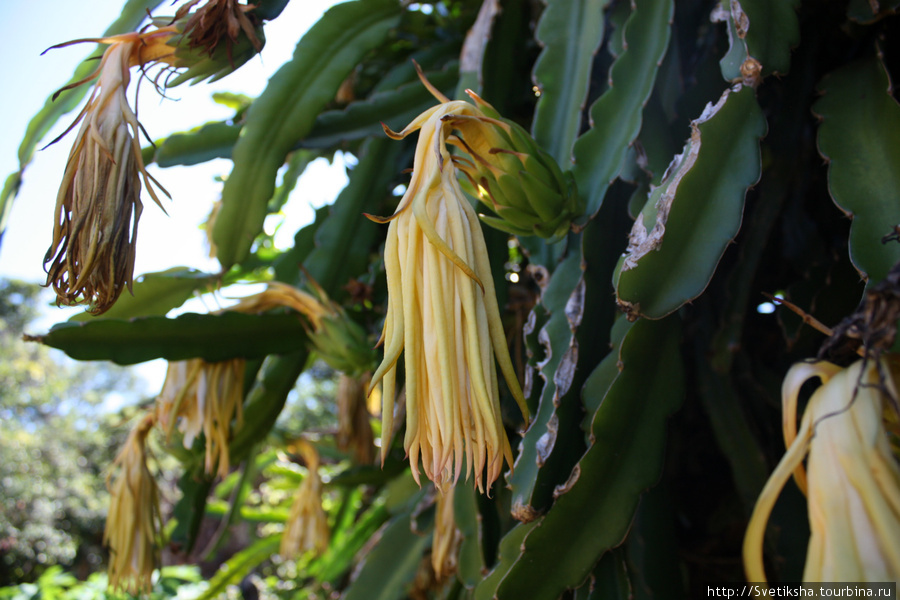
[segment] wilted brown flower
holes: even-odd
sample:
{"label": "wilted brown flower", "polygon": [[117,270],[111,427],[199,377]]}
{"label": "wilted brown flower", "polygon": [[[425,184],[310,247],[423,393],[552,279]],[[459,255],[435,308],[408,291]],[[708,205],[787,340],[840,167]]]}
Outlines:
{"label": "wilted brown flower", "polygon": [[48,275],[46,284],[56,291],[58,304],[70,305],[87,304],[91,313],[100,314],[110,308],[126,287],[130,290],[132,284],[137,230],[142,208],[140,197],[143,182],[154,201],[162,206],[152,184],[159,184],[146,172],[138,139],[139,123],[126,98],[131,66],[143,67],[154,62],[170,62],[173,50],[165,44],[174,32],[170,27],[142,33],[134,33],[84,41],[109,44],[96,71],[88,77],[63,89],[68,89],[95,80],[94,88],[85,106],[67,132],[82,122],[70,154],[57,199],[52,243],[43,259]]}
{"label": "wilted brown flower", "polygon": [[232,60],[232,49],[242,30],[257,52],[261,51],[263,43],[256,35],[255,28],[259,23],[255,16],[251,13],[255,6],[251,4],[242,4],[234,0],[210,0],[188,17],[190,9],[198,4],[201,0],[192,0],[178,8],[173,22],[187,17],[182,34],[187,41],[188,48],[201,50],[211,57],[220,42],[224,41],[227,49],[228,58]]}
{"label": "wilted brown flower", "polygon": [[126,591],[133,595],[150,592],[152,573],[159,563],[161,521],[157,485],[147,466],[146,438],[153,424],[153,415],[148,415],[132,430],[113,467],[117,473],[114,477],[112,472],[108,481],[111,497],[103,538],[110,551],[108,576],[110,588]]}

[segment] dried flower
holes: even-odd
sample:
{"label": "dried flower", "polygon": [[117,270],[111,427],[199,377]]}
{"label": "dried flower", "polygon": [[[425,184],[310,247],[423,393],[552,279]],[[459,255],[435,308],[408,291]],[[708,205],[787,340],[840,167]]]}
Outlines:
{"label": "dried flower", "polygon": [[201,431],[205,437],[205,467],[207,474],[215,472],[222,477],[228,474],[230,467],[228,442],[233,434],[241,427],[245,360],[239,359],[210,363],[197,358],[185,361],[170,362],[162,390],[157,398],[157,412],[160,425],[170,436],[177,422],[178,430],[182,433],[184,447],[190,449]]}
{"label": "dried flower", "polygon": [[322,552],[327,548],[330,536],[326,515],[322,507],[322,484],[318,473],[319,457],[314,447],[306,440],[298,440],[295,445],[307,466],[307,475],[298,488],[282,535],[280,553],[285,559],[293,558],[307,551]]}
{"label": "dried flower", "polygon": [[146,438],[153,424],[153,415],[148,415],[132,430],[113,467],[118,472],[115,476],[111,473],[107,483],[111,494],[110,505],[103,537],[104,544],[108,545],[110,552],[108,577],[110,587],[135,595],[149,592],[152,586],[151,578],[154,570],[159,564],[161,521],[157,485],[147,466]]}
{"label": "dried flower", "polygon": [[133,33],[86,41],[109,44],[96,71],[86,78],[63,89],[67,89],[97,80],[86,105],[66,133],[81,122],[76,141],[70,153],[57,200],[52,243],[45,256],[44,263],[48,276],[46,285],[54,287],[59,305],[89,304],[90,313],[99,314],[109,309],[126,287],[130,290],[132,285],[137,229],[143,205],[140,200],[142,180],[154,201],[162,206],[152,184],[159,184],[146,172],[138,139],[139,123],[126,98],[126,92],[130,79],[130,67],[139,66],[142,70],[150,63],[171,61],[172,49],[165,44],[174,31],[169,27],[142,33]]}
{"label": "dried flower", "polygon": [[[804,581],[861,582],[896,581],[900,576],[900,470],[893,455],[883,421],[883,413],[888,398],[896,398],[896,390],[891,377],[880,378],[878,363],[871,360],[861,360],[845,369],[824,361],[794,365],[785,378],[782,389],[784,433],[787,450],[757,500],[744,541],[744,566],[749,581],[765,581],[762,547],[766,524],[779,493],[793,472],[797,484],[807,496],[811,534],[803,577]],[[814,392],[803,415],[798,432],[796,428],[796,410],[799,390],[806,381],[817,376],[824,384]],[[884,373],[888,373],[888,362],[882,358],[880,365]],[[802,461],[809,455],[805,472]]]}
{"label": "dried flower", "polygon": [[[385,128],[389,136],[399,139],[420,128],[412,179],[394,215],[379,222],[390,221],[385,248],[385,261],[389,295],[387,314],[381,340],[385,345],[384,359],[374,375],[370,390],[383,381],[383,432],[392,432],[397,365],[401,352],[405,354],[407,424],[404,446],[409,456],[414,478],[419,481],[419,457],[427,477],[440,486],[459,479],[465,458],[467,476],[473,472],[476,485],[484,490],[483,472],[486,466],[488,487],[499,477],[504,459],[511,464],[511,450],[500,416],[498,384],[492,350],[510,389],[527,420],[528,412],[508,352],[483,236],[477,216],[460,188],[455,163],[446,147],[453,128],[449,122],[462,116],[483,117],[481,109],[466,102],[450,101],[431,88],[442,103],[424,112],[398,134]],[[390,443],[382,443],[382,461]]]}

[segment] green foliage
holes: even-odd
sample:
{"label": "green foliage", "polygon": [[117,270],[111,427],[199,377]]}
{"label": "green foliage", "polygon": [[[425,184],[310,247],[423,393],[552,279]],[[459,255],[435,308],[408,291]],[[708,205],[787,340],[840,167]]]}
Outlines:
{"label": "green foliage", "polygon": [[[47,566],[57,564],[77,567],[81,570],[97,568],[104,560],[100,542],[108,497],[105,485],[105,469],[111,462],[124,438],[120,417],[107,414],[99,409],[114,391],[122,395],[139,393],[133,373],[104,364],[77,364],[61,359],[44,347],[25,343],[20,339],[24,329],[36,315],[41,295],[38,285],[0,279],[0,416],[3,432],[0,436],[0,480],[3,492],[0,496],[0,586],[35,579]],[[53,571],[46,571],[45,582],[56,581]]]}
{"label": "green foliage", "polygon": [[896,143],[900,128],[900,106],[891,94],[889,78],[879,57],[871,56],[832,73],[822,80],[819,89],[824,95],[812,108],[822,122],[818,130],[818,148],[829,164],[829,191],[838,207],[853,218],[850,236],[850,257],[863,279],[870,285],[880,282],[900,257],[900,246],[882,244],[882,238],[891,233],[893,224],[900,224],[900,207],[896,201],[900,182],[900,150]]}
{"label": "green foliage", "polygon": [[254,239],[261,231],[267,205],[272,193],[276,174],[293,145],[312,129],[316,116],[334,96],[342,82],[365,54],[382,42],[389,29],[395,24],[398,16],[394,2],[371,0],[367,2],[351,2],[332,8],[322,19],[299,43],[293,58],[274,75],[265,91],[248,111],[241,135],[233,151],[235,166],[223,189],[222,208],[212,233],[220,262],[227,267],[244,259]]}
{"label": "green foliage", "polygon": [[[822,5],[811,0],[514,2],[354,0],[334,7],[311,29],[258,98],[225,97],[236,117],[171,136],[144,152],[161,166],[194,164],[217,157],[233,162],[213,232],[223,273],[197,273],[181,268],[146,275],[102,318],[81,316],[35,338],[79,358],[133,363],[155,358],[253,358],[244,381],[243,423],[228,439],[233,472],[220,481],[203,469],[203,439],[187,450],[165,440],[182,465],[165,539],[179,559],[209,562],[209,587],[186,577],[184,586],[208,598],[257,585],[272,597],[500,599],[692,598],[709,581],[741,581],[740,545],[750,510],[783,449],[779,386],[790,364],[815,356],[825,339],[792,314],[768,314],[762,294],[778,292],[831,327],[852,313],[865,293],[897,283],[888,276],[899,260],[900,116],[889,78],[896,73],[897,2]],[[401,449],[404,415],[397,413],[398,432],[373,431],[385,450],[385,465],[359,464],[334,441],[340,419],[334,373],[315,361],[316,350],[342,344],[323,326],[314,340],[294,314],[165,316],[188,298],[224,283],[276,281],[321,289],[347,313],[358,347],[375,346],[389,303],[383,255],[387,227],[363,215],[389,216],[397,206],[413,157],[410,144],[386,138],[381,123],[399,130],[438,102],[415,78],[414,58],[437,90],[456,98],[465,86],[477,88],[524,141],[526,130],[576,185],[584,212],[550,241],[536,237],[502,206],[486,219],[512,235],[485,232],[509,346],[533,417],[526,428],[505,388],[500,408],[514,443],[514,468],[484,497],[462,481],[451,492],[457,532],[456,572],[438,582],[430,563],[436,519],[433,491],[416,488]],[[78,545],[50,508],[95,524],[103,510],[88,493],[112,458],[95,447],[112,429],[64,408],[97,381],[47,370],[42,348],[15,349],[4,336],[0,416],[17,424],[0,438],[0,475],[16,480],[3,537],[29,535],[67,564]],[[346,189],[294,235],[294,247],[279,250],[261,227],[266,218],[286,209],[309,162],[340,151],[353,158]],[[325,553],[286,560],[277,553],[295,488],[311,472],[296,439],[312,443],[320,457],[331,542]],[[792,487],[776,511],[766,548],[772,580],[800,580],[808,536],[806,503]],[[30,289],[9,283],[0,296],[6,332],[27,323]],[[87,585],[50,569],[33,587],[0,591],[0,598],[43,591],[49,597]],[[498,186],[534,186],[528,175],[490,172]],[[85,453],[94,478],[79,479],[73,447]],[[38,559],[20,548],[10,582]],[[890,338],[900,309],[890,303],[882,328]],[[66,487],[28,481],[33,474],[67,481]],[[464,183],[472,191],[490,179],[486,173]],[[276,15],[285,3],[275,0],[258,9]],[[839,338],[829,358],[846,363]],[[30,129],[25,147],[41,136]],[[57,118],[44,110],[35,122]]]}
{"label": "green foliage", "polygon": [[[80,600],[126,600],[133,597],[107,590],[107,578],[105,573],[94,573],[84,581],[79,581],[69,573],[63,572],[59,566],[50,567],[35,583],[20,584],[12,587],[0,588],[0,600],[64,600],[76,598]],[[169,600],[174,597],[183,598],[193,598],[208,586],[201,578],[198,567],[184,566],[171,566],[162,568],[159,576],[150,592],[141,598],[148,600]]]}

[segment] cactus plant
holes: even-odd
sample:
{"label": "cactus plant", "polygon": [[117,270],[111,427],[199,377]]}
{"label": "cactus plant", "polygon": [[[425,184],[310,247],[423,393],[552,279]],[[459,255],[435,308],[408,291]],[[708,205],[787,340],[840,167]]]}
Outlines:
{"label": "cactus plant", "polygon": [[[32,338],[85,360],[263,360],[246,375],[242,427],[230,436],[230,465],[255,470],[278,439],[271,429],[315,348],[295,314],[163,316],[192,294],[225,282],[276,280],[294,287],[313,280],[375,344],[382,328],[394,343],[383,368],[408,378],[424,376],[398,360],[401,336],[415,328],[415,352],[444,352],[444,345],[480,345],[484,377],[499,391],[500,426],[511,439],[512,465],[496,460],[487,476],[458,477],[473,469],[472,439],[440,442],[459,400],[414,409],[433,410],[427,472],[442,489],[416,488],[405,457],[402,430],[411,419],[388,385],[380,467],[323,450],[324,491],[347,501],[328,506],[332,536],[328,549],[299,563],[308,595],[339,591],[347,598],[695,598],[709,581],[741,581],[741,541],[757,498],[782,454],[780,383],[793,363],[819,354],[845,367],[861,352],[890,364],[900,290],[891,270],[900,260],[900,111],[890,79],[897,74],[898,3],[818,3],[811,0],[426,0],[351,0],[330,9],[301,39],[292,58],[231,122],[209,123],[144,149],[143,161],[165,167],[227,157],[234,163],[211,231],[222,273],[161,272],[139,278],[103,316],[85,315]],[[402,213],[392,189],[407,182],[414,155],[429,166],[426,196],[460,172],[453,201],[467,203],[465,214],[488,209],[483,245],[461,231],[443,237],[433,228],[409,244],[363,216]],[[306,163],[339,149],[359,158],[337,202],[296,234],[293,249],[263,252],[265,215],[280,209]],[[753,564],[775,581],[800,581],[809,537],[807,505],[789,482],[765,532],[755,527]],[[210,491],[227,483],[202,470],[203,448],[178,451],[186,474],[167,540],[192,556],[201,521],[224,518]],[[467,296],[496,294],[503,322],[467,327],[461,308],[449,319],[425,289],[410,297],[417,276],[442,290],[436,271],[464,285]],[[207,598],[263,563],[279,544],[263,532],[213,579]],[[389,140],[384,133],[439,113],[415,74],[419,64],[433,94],[454,106],[452,115],[427,121],[439,148]],[[837,327],[871,293],[879,294],[887,343],[872,348],[862,325]],[[79,99],[72,88],[36,116],[21,149],[22,170],[44,131]],[[547,175],[561,201],[504,215],[507,191],[544,189],[530,168]],[[416,393],[449,397],[474,366],[462,362]],[[258,24],[276,16],[283,1],[243,5]],[[436,518],[445,542],[437,575],[428,556]],[[139,14],[131,0],[113,34],[138,28]],[[0,213],[12,202],[23,176],[12,174],[0,198]],[[887,429],[896,435],[897,401],[883,403]],[[768,302],[764,293],[788,300],[803,317]],[[364,299],[350,293],[350,282],[370,286]],[[834,328],[826,336],[806,324],[815,320]],[[414,317],[427,310],[440,333]],[[277,172],[287,163],[292,174],[276,187]],[[496,380],[494,349],[508,384]]]}

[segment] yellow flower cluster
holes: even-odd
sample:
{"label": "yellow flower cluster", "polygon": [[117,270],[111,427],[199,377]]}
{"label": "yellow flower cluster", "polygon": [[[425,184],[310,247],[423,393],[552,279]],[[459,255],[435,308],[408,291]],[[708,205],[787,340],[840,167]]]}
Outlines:
{"label": "yellow flower cluster", "polygon": [[[798,485],[807,497],[811,533],[803,577],[804,581],[857,582],[897,581],[900,577],[900,470],[893,455],[883,420],[886,396],[898,397],[891,376],[881,377],[875,360],[862,360],[845,369],[827,362],[798,363],[787,374],[782,389],[784,434],[787,451],[762,491],[753,512],[744,542],[744,562],[748,581],[766,582],[762,549],[766,524],[779,494],[792,473]],[[812,395],[797,431],[796,412],[800,387],[814,376],[824,384]],[[889,374],[887,362],[881,361],[882,373]]]}
{"label": "yellow flower cluster", "polygon": [[[384,253],[389,295],[387,314],[382,335],[384,359],[374,375],[370,392],[379,381],[383,382],[383,432],[392,432],[397,365],[401,353],[405,353],[407,429],[403,445],[409,455],[413,476],[419,481],[419,458],[426,476],[440,486],[457,481],[461,473],[472,474],[479,489],[490,487],[502,470],[504,459],[511,464],[511,449],[500,417],[498,383],[494,362],[495,355],[508,385],[527,419],[527,409],[509,356],[497,302],[486,246],[476,213],[461,190],[455,166],[447,145],[453,129],[448,120],[463,116],[483,116],[479,108],[466,102],[450,101],[431,88],[442,103],[422,113],[400,133],[386,132],[397,140],[420,130],[410,184],[393,216],[379,221],[390,221]],[[390,445],[387,439],[382,443],[382,460]]]}
{"label": "yellow flower cluster", "polygon": [[157,486],[147,466],[146,438],[154,423],[152,415],[148,415],[133,429],[115,461],[108,485],[110,489],[111,498],[103,539],[110,551],[110,557],[108,573],[110,587],[135,595],[149,592],[152,586],[151,577],[159,562],[161,519]]}
{"label": "yellow flower cluster", "polygon": [[[208,474],[214,472],[223,477],[228,474],[230,466],[228,443],[231,435],[241,426],[245,361],[241,359],[208,363],[199,358],[185,361],[169,362],[164,386],[157,399],[157,409],[160,426],[170,435],[177,422],[178,429],[183,435],[184,447],[190,449],[201,431],[205,437],[205,468]],[[231,425],[232,420],[237,421],[233,432]]]}

